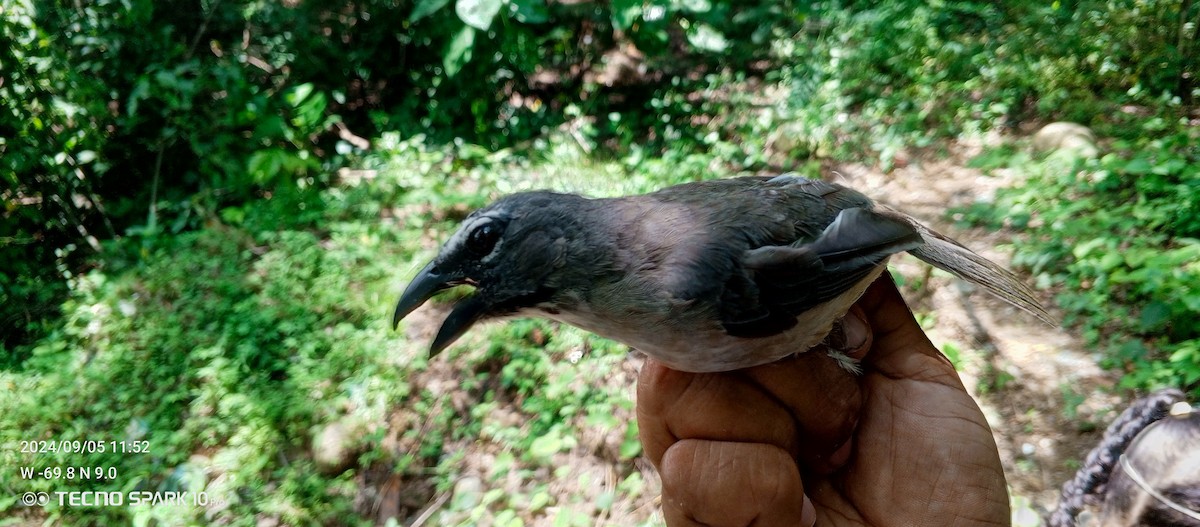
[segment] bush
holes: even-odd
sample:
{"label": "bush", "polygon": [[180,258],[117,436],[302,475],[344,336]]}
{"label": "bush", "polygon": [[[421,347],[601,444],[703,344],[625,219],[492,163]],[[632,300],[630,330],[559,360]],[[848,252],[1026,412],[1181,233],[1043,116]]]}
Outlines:
{"label": "bush", "polygon": [[802,136],[813,142],[810,149],[821,154],[857,158],[863,150],[876,152],[886,168],[901,149],[928,146],[934,139],[997,130],[1012,130],[1026,120],[1073,120],[1109,132],[1104,120],[1120,103],[1156,107],[1174,96],[1186,104],[1197,95],[1194,80],[1200,73],[1200,47],[1194,32],[1200,21],[1200,5],[1177,1],[1106,1],[1049,2],[1045,3],[890,2],[840,9],[816,10],[800,40],[776,42],[776,51],[789,66],[776,73],[792,93],[780,110],[784,122],[800,128]]}
{"label": "bush", "polygon": [[995,224],[1006,224],[1029,233],[1018,239],[1015,263],[1031,268],[1042,285],[1054,284],[1060,289],[1059,302],[1069,315],[1068,322],[1079,323],[1087,340],[1104,351],[1102,363],[1127,373],[1122,382],[1129,388],[1145,389],[1166,386],[1200,389],[1200,291],[1194,285],[1200,283],[1200,171],[1200,134],[1183,119],[1175,123],[1154,119],[1140,123],[1143,137],[1113,142],[1112,152],[1096,160],[1081,161],[1065,155],[1035,161],[1021,153],[1009,158],[1009,168],[1031,174],[1024,187],[1001,191],[994,204],[965,212],[966,217]]}

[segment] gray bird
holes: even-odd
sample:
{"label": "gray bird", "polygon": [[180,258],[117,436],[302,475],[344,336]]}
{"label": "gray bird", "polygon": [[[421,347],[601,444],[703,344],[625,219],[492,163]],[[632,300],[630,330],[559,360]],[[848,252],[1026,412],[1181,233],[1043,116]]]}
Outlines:
{"label": "gray bird", "polygon": [[682,184],[644,195],[599,199],[541,191],[510,195],[469,215],[433,260],[420,271],[397,301],[393,326],[436,293],[462,283],[476,287],[475,293],[455,305],[432,342],[431,356],[441,352],[481,319],[509,316],[539,316],[563,322],[631,346],[677,370],[693,372],[728,371],[772,362],[818,345],[875,278],[884,271],[889,255],[903,251],[972,282],[1049,323],[1051,319],[1024,284],[1007,270],[903,214],[876,205],[863,194],[836,184],[786,174],[775,178],[749,177]]}

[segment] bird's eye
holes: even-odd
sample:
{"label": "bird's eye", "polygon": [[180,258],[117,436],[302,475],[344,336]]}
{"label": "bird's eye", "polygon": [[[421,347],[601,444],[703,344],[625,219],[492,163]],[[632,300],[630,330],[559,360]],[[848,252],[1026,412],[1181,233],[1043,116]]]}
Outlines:
{"label": "bird's eye", "polygon": [[483,224],[476,228],[469,234],[467,242],[467,249],[472,253],[478,256],[484,256],[491,253],[499,240],[502,230],[491,222]]}

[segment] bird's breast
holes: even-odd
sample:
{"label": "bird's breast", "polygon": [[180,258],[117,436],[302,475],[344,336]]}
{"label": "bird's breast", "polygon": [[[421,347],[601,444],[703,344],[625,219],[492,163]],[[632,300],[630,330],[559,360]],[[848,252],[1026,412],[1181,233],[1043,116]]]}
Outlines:
{"label": "bird's breast", "polygon": [[572,325],[637,349],[673,369],[696,373],[728,371],[762,365],[808,350],[821,343],[833,326],[887,266],[881,265],[842,295],[808,310],[798,316],[796,325],[790,329],[773,335],[752,338],[731,336],[725,330],[712,306],[606,302],[596,304],[580,299],[566,307],[560,306],[552,311],[542,310],[540,315]]}
{"label": "bird's breast", "polygon": [[695,324],[684,327],[670,320],[624,319],[598,317],[593,314],[567,311],[544,315],[627,345],[642,352],[675,370],[693,372],[709,372],[728,371],[770,363],[793,354],[806,351],[819,343],[829,332],[836,317],[831,317],[824,323],[798,325],[791,330],[767,337],[747,338],[730,336],[718,323]]}

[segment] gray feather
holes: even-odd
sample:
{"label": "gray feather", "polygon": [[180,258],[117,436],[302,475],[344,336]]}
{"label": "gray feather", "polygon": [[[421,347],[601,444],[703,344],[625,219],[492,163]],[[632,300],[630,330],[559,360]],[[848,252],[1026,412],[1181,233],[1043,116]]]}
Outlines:
{"label": "gray feather", "polygon": [[984,288],[1005,301],[1035,316],[1051,326],[1057,325],[1053,318],[1040,304],[1029,287],[1008,270],[941,234],[921,224],[914,219],[902,213],[890,210],[882,212],[908,221],[921,234],[924,244],[908,251],[912,255],[936,267]]}
{"label": "gray feather", "polygon": [[809,247],[819,255],[826,269],[832,271],[837,269],[876,265],[889,255],[919,247],[923,239],[912,223],[870,210],[856,207],[842,210],[835,219]]}
{"label": "gray feather", "polygon": [[744,336],[768,334],[791,328],[797,316],[815,306],[828,302],[851,290],[892,254],[914,249],[923,243],[923,239],[911,222],[864,208],[855,207],[843,210],[811,243],[801,240],[787,246],[766,246],[745,251],[741,259],[741,267],[750,273],[752,285],[739,281],[742,276],[734,274],[725,285],[725,294],[721,301],[724,327],[733,335]]}

